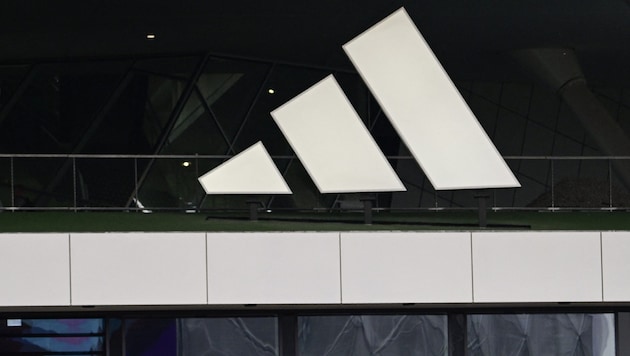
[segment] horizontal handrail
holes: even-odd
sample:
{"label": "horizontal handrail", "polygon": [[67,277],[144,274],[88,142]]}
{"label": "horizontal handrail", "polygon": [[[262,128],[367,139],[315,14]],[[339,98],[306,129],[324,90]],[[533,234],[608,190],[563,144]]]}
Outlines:
{"label": "horizontal handrail", "polygon": [[[0,211],[41,210],[124,210],[134,211],[153,210],[211,210],[232,207],[230,201],[224,205],[208,205],[207,209],[203,208],[206,197],[196,179],[207,170],[235,155],[183,154],[158,155],[140,154],[81,154],[59,153],[0,153],[0,161],[6,163],[0,187],[5,187],[0,205]],[[530,195],[517,197],[518,191],[512,191],[511,197],[504,192],[494,193],[489,208],[495,210],[559,210],[563,209],[626,210],[630,207],[630,192],[620,183],[614,173],[615,161],[630,160],[630,156],[599,156],[507,155],[502,157],[507,161],[545,161],[540,172],[514,172],[522,176],[524,184],[537,184],[534,188],[522,191]],[[182,169],[174,170],[168,166],[162,169],[171,169],[170,184],[164,183],[164,189],[172,189],[165,193],[156,189],[153,185],[148,191],[164,200],[145,199],[150,195],[142,193],[138,170],[143,160],[177,160],[181,160]],[[70,180],[63,178],[65,186],[57,190],[32,183],[33,179],[25,179],[25,165],[30,166],[37,160],[55,159],[72,161],[71,173],[61,171],[56,175],[68,174]],[[446,210],[469,209],[470,200],[466,197],[450,201],[449,193],[432,192],[428,189],[421,188],[423,194],[434,194],[427,199],[422,195],[422,202],[412,210]],[[586,183],[591,190],[583,205],[568,198],[567,186],[555,186],[561,181],[574,178],[600,179],[596,184]],[[115,183],[128,198],[127,203],[121,204],[118,196],[113,197],[106,184],[103,194],[91,194],[99,188],[99,176],[105,176],[110,164],[116,169],[109,173],[115,178],[117,173],[125,174],[121,181]],[[581,164],[577,168],[577,175],[571,171],[564,172],[557,168],[567,166],[557,163],[563,161],[602,161],[607,165],[605,169],[598,164],[585,164],[586,175],[580,174]],[[332,204],[324,198],[316,203],[312,208],[330,210],[339,199],[338,195]],[[388,155],[389,161],[414,160],[412,155]],[[297,160],[297,155],[271,155],[274,160]],[[272,204],[277,197],[268,198],[265,207],[279,208]],[[291,208],[297,210],[308,208],[308,203]],[[114,164],[116,160],[126,165],[131,161],[127,168]],[[96,161],[100,167],[88,164],[88,160]],[[375,206],[373,210],[389,210],[382,206]],[[400,210],[401,206],[395,205],[390,210]],[[415,185],[414,181],[406,181],[411,186]],[[446,201],[447,206],[440,206],[442,201]],[[530,201],[537,204],[529,207]],[[83,173],[98,172],[92,175]],[[56,201],[47,206],[52,199]],[[435,204],[428,205],[432,199]],[[412,199],[419,199],[412,195]]]}

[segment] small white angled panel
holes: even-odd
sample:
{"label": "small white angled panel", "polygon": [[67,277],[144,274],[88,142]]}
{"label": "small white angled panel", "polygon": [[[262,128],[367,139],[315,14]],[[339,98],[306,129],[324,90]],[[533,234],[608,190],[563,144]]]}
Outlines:
{"label": "small white angled panel", "polygon": [[69,234],[28,234],[0,234],[0,306],[70,306]]}
{"label": "small white angled panel", "polygon": [[625,231],[623,232],[602,232],[602,257],[604,301],[609,302],[626,302],[630,301],[630,232]]}
{"label": "small white angled panel", "polygon": [[258,142],[202,176],[198,179],[207,194],[292,194],[290,190],[262,143]]}
{"label": "small white angled panel", "polygon": [[310,175],[320,192],[328,193],[395,191],[404,191],[405,189],[381,151],[353,108],[334,77],[330,75],[324,79],[271,113],[275,121]]}
{"label": "small white angled panel", "polygon": [[339,233],[208,233],[208,294],[209,304],[323,304],[340,303],[339,248]]}
{"label": "small white angled panel", "polygon": [[600,236],[600,232],[472,232],[473,260],[474,302],[602,302],[602,286]]}
{"label": "small white angled panel", "polygon": [[341,234],[342,284],[342,303],[471,303],[472,298],[471,246],[469,232],[405,233],[392,232],[358,232]]}
{"label": "small white angled panel", "polygon": [[476,119],[404,9],[402,8],[345,45],[344,49],[387,115],[399,135],[434,186],[436,190],[513,187],[520,185]]}
{"label": "small white angled panel", "polygon": [[161,304],[172,305],[205,304],[207,299],[206,290],[206,272],[205,233],[80,233],[71,235],[72,281],[72,305],[156,305]]}

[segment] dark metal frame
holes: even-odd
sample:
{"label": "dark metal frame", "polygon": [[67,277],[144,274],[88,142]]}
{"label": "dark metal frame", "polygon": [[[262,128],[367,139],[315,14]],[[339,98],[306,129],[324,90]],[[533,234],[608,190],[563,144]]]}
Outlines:
{"label": "dark metal frame", "polygon": [[[357,305],[333,307],[327,306],[314,307],[282,306],[270,306],[260,307],[256,305],[227,306],[216,309],[200,308],[171,309],[159,308],[140,310],[96,311],[90,308],[76,309],[69,312],[0,312],[0,318],[76,318],[103,318],[106,326],[113,319],[119,319],[122,325],[121,340],[114,341],[106,336],[103,338],[109,342],[104,347],[108,356],[124,356],[125,334],[125,319],[152,318],[171,319],[184,318],[225,318],[248,317],[277,317],[278,356],[291,356],[298,355],[298,340],[297,319],[302,316],[398,315],[444,315],[447,319],[447,340],[450,356],[465,356],[467,352],[467,320],[469,315],[484,314],[587,314],[614,313],[616,355],[623,355],[630,351],[624,348],[630,344],[621,340],[630,334],[630,325],[626,328],[620,328],[619,313],[630,313],[630,304],[595,304],[549,303],[483,305],[477,306],[464,305],[454,306],[406,303],[404,304],[374,305]],[[114,350],[109,346],[112,341],[122,344],[122,350]]]}

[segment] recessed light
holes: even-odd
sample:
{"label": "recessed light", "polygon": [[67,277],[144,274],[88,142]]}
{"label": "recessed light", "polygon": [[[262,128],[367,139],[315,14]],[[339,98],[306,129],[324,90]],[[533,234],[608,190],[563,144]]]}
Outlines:
{"label": "recessed light", "polygon": [[151,40],[155,39],[156,37],[157,36],[153,33],[150,33],[146,34],[146,39]]}
{"label": "recessed light", "polygon": [[184,161],[183,163],[182,161],[182,166],[185,167],[189,167],[191,164],[192,163],[188,161]]}
{"label": "recessed light", "polygon": [[275,92],[275,90],[271,88],[269,89],[268,90],[269,95],[270,94],[274,94]]}
{"label": "recessed light", "polygon": [[7,327],[21,327],[22,325],[22,319],[6,319]]}

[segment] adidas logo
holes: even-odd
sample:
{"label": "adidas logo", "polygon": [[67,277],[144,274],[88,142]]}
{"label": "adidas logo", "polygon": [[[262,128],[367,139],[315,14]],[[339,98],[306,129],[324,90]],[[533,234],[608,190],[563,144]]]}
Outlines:
{"label": "adidas logo", "polygon": [[[465,102],[404,9],[401,8],[342,47],[401,138],[436,190],[474,189],[520,187],[519,183]],[[272,112],[271,115],[321,193],[404,191],[403,185],[336,81],[334,77],[330,75]],[[199,178],[200,182],[207,194],[292,194],[262,143],[259,142]]]}

